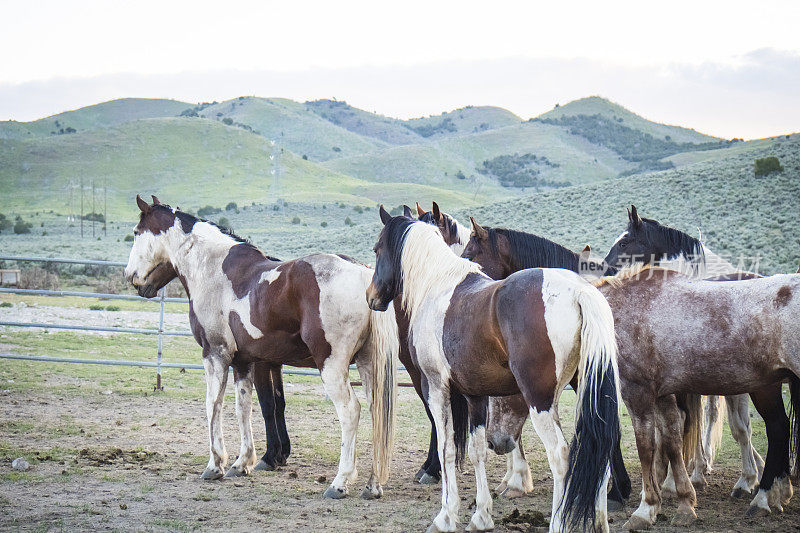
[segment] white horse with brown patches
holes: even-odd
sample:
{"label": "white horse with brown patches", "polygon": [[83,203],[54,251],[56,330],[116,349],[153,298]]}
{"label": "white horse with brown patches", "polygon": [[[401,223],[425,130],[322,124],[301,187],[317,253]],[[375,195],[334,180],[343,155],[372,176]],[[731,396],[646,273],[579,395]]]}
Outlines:
{"label": "white horse with brown patches", "polygon": [[228,459],[221,428],[221,413],[229,366],[234,369],[236,410],[241,437],[240,454],[226,475],[249,475],[257,462],[250,423],[254,363],[264,361],[275,364],[297,364],[305,367],[310,361],[319,369],[326,392],[334,404],[343,431],[339,470],[324,496],[342,499],[356,478],[355,451],[360,405],[349,382],[349,364],[355,359],[371,404],[373,419],[373,469],[361,497],[378,498],[388,477],[393,438],[396,379],[395,372],[398,337],[394,316],[370,311],[363,297],[373,272],[368,268],[340,256],[319,253],[283,263],[264,256],[257,248],[213,224],[160,204],[155,197],[153,206],[136,197],[141,214],[125,275],[143,296],[153,297],[157,290],[177,275],[190,297],[190,326],[202,349],[207,384],[206,405],[211,456],[202,477],[215,480],[225,475]]}
{"label": "white horse with brown patches", "polygon": [[[606,497],[610,458],[619,439],[616,367],[616,344],[611,311],[601,293],[573,272],[560,269],[528,269],[502,281],[494,281],[480,271],[479,265],[454,255],[433,226],[404,216],[392,218],[381,206],[380,213],[384,226],[376,246],[376,270],[366,294],[371,309],[386,310],[392,300],[399,297],[408,315],[411,355],[424,377],[427,400],[436,425],[439,459],[442,466],[442,506],[428,531],[456,531],[460,501],[455,476],[456,444],[451,404],[451,389],[468,397],[470,425],[469,456],[474,466],[477,489],[476,509],[466,529],[480,531],[493,530],[492,503],[485,471],[487,448],[485,429],[488,396],[523,393],[536,431],[544,443],[554,479],[550,531],[562,531],[568,528],[593,528],[608,532]],[[561,392],[578,370],[580,380],[576,434],[570,449],[561,430],[557,407]]]}

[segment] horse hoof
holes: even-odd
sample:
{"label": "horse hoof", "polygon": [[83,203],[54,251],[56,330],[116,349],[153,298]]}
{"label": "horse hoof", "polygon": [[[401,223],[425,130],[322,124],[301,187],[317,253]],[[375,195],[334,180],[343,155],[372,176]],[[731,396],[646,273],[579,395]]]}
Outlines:
{"label": "horse hoof", "polygon": [[429,485],[438,484],[440,480],[439,479],[439,478],[431,475],[426,472],[420,477],[419,482],[421,484],[425,485]]}
{"label": "horse hoof", "polygon": [[224,474],[222,470],[218,468],[206,468],[201,475],[201,479],[206,480],[218,480],[223,478]]}
{"label": "horse hoof", "polygon": [[380,498],[384,494],[381,486],[374,487],[370,487],[368,484],[362,491],[360,497],[365,500],[372,500]]}
{"label": "horse hoof", "polygon": [[473,516],[469,523],[464,530],[469,531],[475,531],[479,532],[486,531],[490,531],[494,529],[494,524],[490,516],[488,519],[482,517],[477,519]]}
{"label": "horse hoof", "polygon": [[504,481],[499,484],[495,490],[496,494],[501,494],[506,491],[508,487],[506,482]]}
{"label": "horse hoof", "polygon": [[608,512],[616,512],[623,511],[625,507],[624,506],[624,502],[616,501],[618,500],[608,499],[607,502],[607,508]]}
{"label": "horse hoof", "polygon": [[750,498],[752,496],[752,492],[750,491],[746,491],[745,489],[741,488],[735,488],[731,493],[731,498],[740,499]]}
{"label": "horse hoof", "polygon": [[254,471],[272,471],[276,470],[276,467],[266,462],[263,459],[258,462],[259,463],[255,466]]}
{"label": "horse hoof", "polygon": [[422,476],[426,474],[426,472],[424,468],[420,468],[416,474],[415,473],[414,480],[416,482],[420,482],[420,480],[422,477]]}
{"label": "horse hoof", "polygon": [[671,522],[672,526],[687,527],[693,524],[697,519],[696,515],[692,513],[680,512],[674,516]]}
{"label": "horse hoof", "polygon": [[332,485],[325,490],[323,494],[324,498],[333,499],[341,499],[346,498],[347,494],[346,490],[341,488],[337,488]]}
{"label": "horse hoof", "polygon": [[704,492],[707,486],[708,486],[708,482],[704,479],[700,480],[692,480],[691,482],[696,492]]}
{"label": "horse hoof", "polygon": [[759,518],[768,516],[772,513],[770,510],[762,507],[756,506],[751,506],[746,513],[745,516],[749,518]]}
{"label": "horse hoof", "polygon": [[650,529],[651,525],[648,521],[636,515],[632,515],[625,523],[622,528],[623,531],[642,531]]}
{"label": "horse hoof", "polygon": [[249,475],[244,471],[236,467],[231,467],[225,475],[224,477],[228,478],[241,477]]}

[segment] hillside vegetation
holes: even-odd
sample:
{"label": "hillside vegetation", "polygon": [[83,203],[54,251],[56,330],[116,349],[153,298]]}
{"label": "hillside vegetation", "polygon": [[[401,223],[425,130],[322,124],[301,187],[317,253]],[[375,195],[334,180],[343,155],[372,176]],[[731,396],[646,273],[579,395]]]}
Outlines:
{"label": "hillside vegetation", "polygon": [[365,111],[349,105],[345,101],[329,100],[320,100],[305,102],[306,108],[328,121],[347,130],[360,135],[376,139],[391,144],[412,144],[421,142],[423,138],[406,125],[405,121]]}

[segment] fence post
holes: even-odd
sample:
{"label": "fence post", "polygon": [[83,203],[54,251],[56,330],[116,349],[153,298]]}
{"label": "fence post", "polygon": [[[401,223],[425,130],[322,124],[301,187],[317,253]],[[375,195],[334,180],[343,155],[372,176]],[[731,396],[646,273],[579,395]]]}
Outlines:
{"label": "fence post", "polygon": [[160,313],[157,344],[157,372],[156,385],[154,390],[158,391],[163,390],[161,378],[161,371],[162,353],[163,341],[164,319],[164,309],[165,287],[160,290]]}

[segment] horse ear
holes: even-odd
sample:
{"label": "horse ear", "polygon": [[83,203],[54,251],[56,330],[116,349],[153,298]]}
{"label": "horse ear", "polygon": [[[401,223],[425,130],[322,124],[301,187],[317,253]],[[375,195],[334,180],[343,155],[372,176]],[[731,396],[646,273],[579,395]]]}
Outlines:
{"label": "horse ear", "polygon": [[425,213],[424,209],[420,206],[419,202],[416,202],[416,207],[418,215],[418,217],[420,217],[424,215]]}
{"label": "horse ear", "polygon": [[153,205],[161,205],[161,203],[158,198],[154,195],[151,195],[153,201]]}
{"label": "horse ear", "polygon": [[469,217],[472,225],[472,234],[476,236],[479,239],[486,239],[488,236],[488,231],[477,223],[473,217]]}
{"label": "horse ear", "polygon": [[141,198],[141,196],[137,194],[136,201],[138,206],[141,211],[142,212],[146,214],[151,210],[151,206]]}
{"label": "horse ear", "polygon": [[798,267],[798,269],[797,273],[800,274],[800,267]]}
{"label": "horse ear", "polygon": [[442,217],[441,214],[438,204],[434,201],[433,204],[433,218],[438,222],[440,222]]}
{"label": "horse ear", "polygon": [[641,225],[642,221],[638,214],[636,207],[632,204],[630,209],[628,211],[629,220],[635,227],[639,227]]}
{"label": "horse ear", "polygon": [[404,204],[403,206],[404,212],[404,216],[409,218],[413,218],[413,216],[412,211],[410,207]]}
{"label": "horse ear", "polygon": [[588,261],[590,257],[591,253],[591,250],[589,245],[587,244],[581,252],[580,252],[579,256],[581,261]]}
{"label": "horse ear", "polygon": [[380,218],[383,224],[386,225],[391,218],[391,215],[387,212],[382,204],[381,203],[379,211],[380,217]]}

